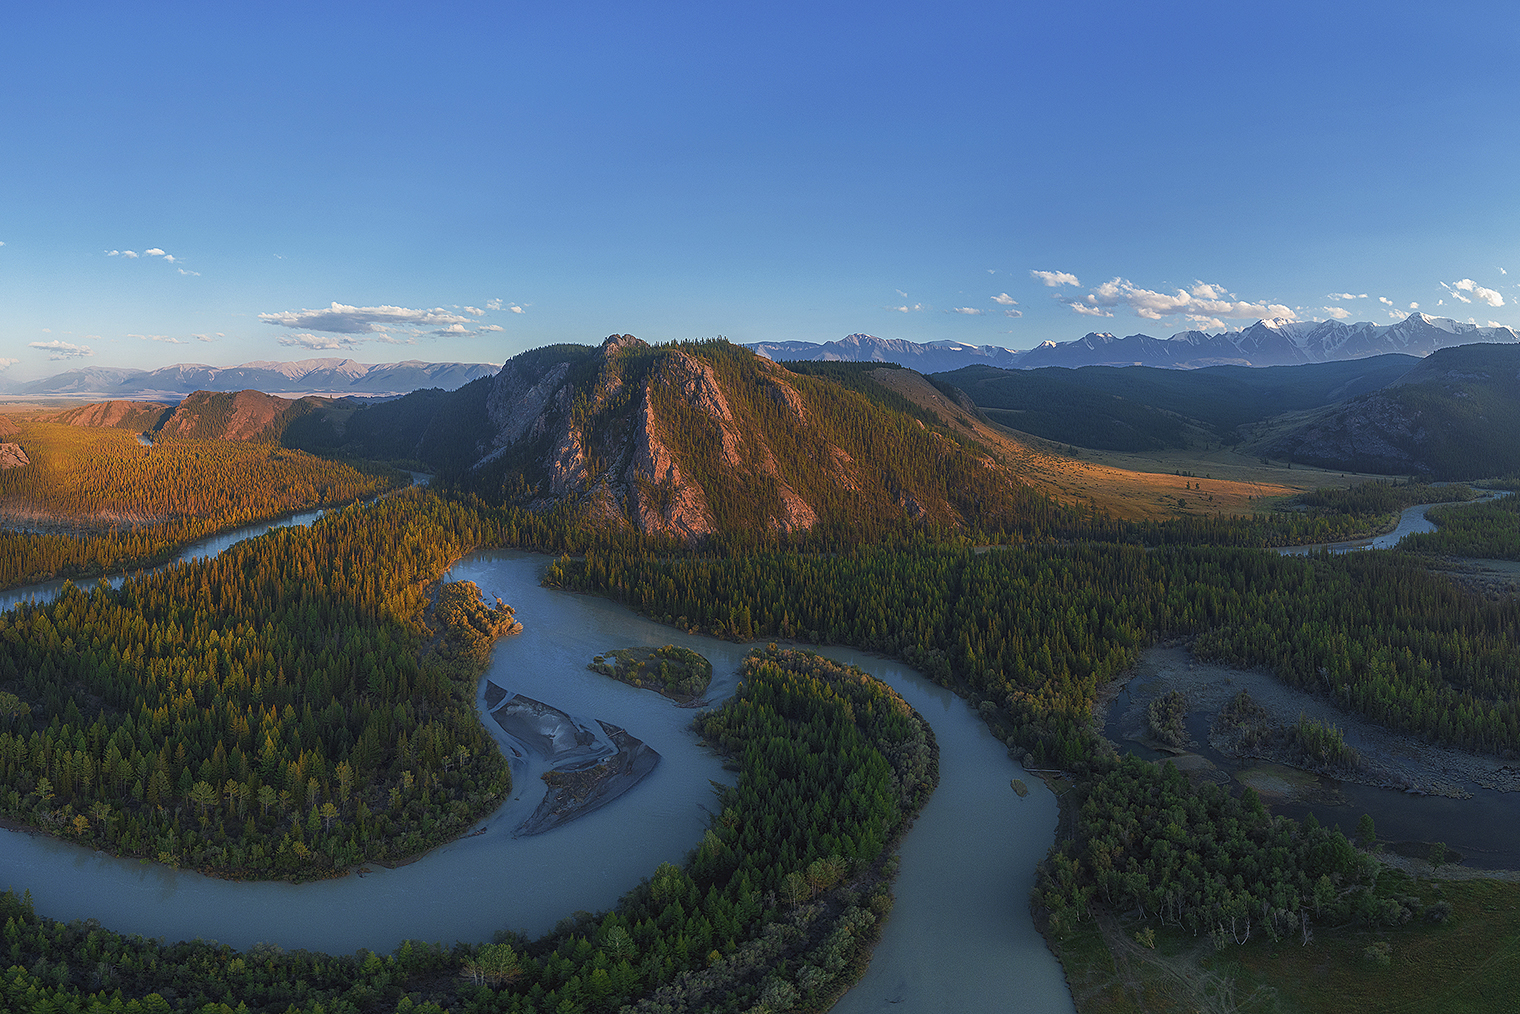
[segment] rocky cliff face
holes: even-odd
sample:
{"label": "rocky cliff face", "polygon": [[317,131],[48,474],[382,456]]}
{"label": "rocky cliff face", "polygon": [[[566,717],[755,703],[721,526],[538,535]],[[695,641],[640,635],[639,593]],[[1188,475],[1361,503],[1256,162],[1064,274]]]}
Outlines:
{"label": "rocky cliff face", "polygon": [[[487,411],[494,433],[491,449],[476,466],[476,473],[521,471],[528,502],[545,507],[566,500],[582,505],[597,519],[627,524],[647,533],[692,539],[735,526],[785,533],[809,530],[826,517],[848,512],[853,497],[906,517],[920,516],[953,522],[959,518],[945,496],[907,483],[870,445],[879,436],[870,425],[859,427],[861,444],[842,439],[834,422],[820,416],[818,397],[828,382],[796,376],[775,363],[732,346],[651,346],[629,335],[613,335],[594,350],[568,346],[525,353],[505,364],[487,398]],[[893,415],[891,426],[915,426],[914,439],[947,455],[957,451],[930,442],[921,423]]]}

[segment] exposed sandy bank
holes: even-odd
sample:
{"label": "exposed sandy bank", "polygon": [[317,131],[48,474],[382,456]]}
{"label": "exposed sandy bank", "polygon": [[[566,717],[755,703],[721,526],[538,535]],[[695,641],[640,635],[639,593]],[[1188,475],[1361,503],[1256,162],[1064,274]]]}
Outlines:
{"label": "exposed sandy bank", "polygon": [[546,763],[550,769],[542,776],[549,789],[534,813],[514,830],[514,836],[540,834],[608,804],[631,789],[660,763],[660,754],[616,725],[601,720],[580,720],[542,702],[519,695],[507,696],[506,691],[488,680],[485,690],[486,708],[511,741],[513,754],[520,758],[530,754]]}

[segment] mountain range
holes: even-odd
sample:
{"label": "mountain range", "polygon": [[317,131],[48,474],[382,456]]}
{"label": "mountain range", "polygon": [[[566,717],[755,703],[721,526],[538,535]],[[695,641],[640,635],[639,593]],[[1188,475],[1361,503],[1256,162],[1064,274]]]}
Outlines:
{"label": "mountain range", "polygon": [[12,387],[9,393],[27,395],[97,396],[112,399],[180,399],[196,391],[226,391],[253,390],[276,394],[317,394],[339,396],[394,396],[426,388],[453,390],[479,378],[494,375],[500,364],[428,363],[414,360],[387,364],[362,364],[350,359],[318,358],[289,362],[257,361],[226,368],[197,364],[178,364],[149,371],[129,368],[87,367]]}
{"label": "mountain range", "polygon": [[1106,332],[1092,332],[1069,343],[1044,342],[1032,349],[1017,351],[994,346],[976,346],[950,341],[920,343],[856,333],[834,342],[819,344],[798,341],[750,343],[747,347],[774,360],[870,361],[896,363],[925,373],[946,372],[975,365],[1012,369],[1097,366],[1149,366],[1173,369],[1190,369],[1222,365],[1268,367],[1351,360],[1392,353],[1423,356],[1442,348],[1474,343],[1520,343],[1520,334],[1505,326],[1485,327],[1417,312],[1389,326],[1366,322],[1261,320],[1243,330],[1214,333],[1189,330],[1161,340],[1141,333],[1121,338]]}

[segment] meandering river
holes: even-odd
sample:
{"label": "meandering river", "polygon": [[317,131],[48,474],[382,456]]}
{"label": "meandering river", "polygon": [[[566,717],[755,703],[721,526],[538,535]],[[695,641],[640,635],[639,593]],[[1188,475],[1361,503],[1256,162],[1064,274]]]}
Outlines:
{"label": "meandering river", "polygon": [[[1283,555],[1306,555],[1314,552],[1327,551],[1336,554],[1371,549],[1392,549],[1408,535],[1435,531],[1437,526],[1426,517],[1427,511],[1436,506],[1460,506],[1462,502],[1443,502],[1414,505],[1403,510],[1394,529],[1374,538],[1279,548],[1278,552]],[[1510,491],[1491,491],[1466,503],[1481,503],[1509,495]]]}
{"label": "meandering river", "polygon": [[[712,702],[731,694],[746,646],[687,634],[642,618],[607,600],[544,589],[539,582],[546,558],[519,552],[477,552],[454,567],[449,578],[473,580],[486,596],[512,603],[525,631],[497,643],[486,679],[573,714],[617,723],[661,753],[663,762],[637,788],[605,808],[540,836],[513,838],[510,831],[535,808],[543,788],[531,770],[515,770],[515,796],[482,823],[483,833],[459,839],[406,866],[302,885],[223,881],[138,860],[119,859],[40,835],[0,832],[0,887],[30,890],[40,913],[67,920],[93,917],[109,928],[172,940],[202,937],[246,948],[259,941],[342,954],[364,948],[387,952],[407,938],[430,941],[483,940],[502,928],[538,935],[572,912],[605,910],[663,861],[680,862],[700,838],[716,800],[713,783],[731,781],[717,756],[699,744],[688,727],[693,713],[650,691],[636,689],[586,670],[591,657],[612,648],[676,643],[705,654],[713,663]],[[1026,906],[1035,868],[1054,840],[1057,801],[1039,779],[1027,778],[1031,793],[1021,800],[1009,783],[1024,774],[965,702],[899,663],[832,647],[820,653],[861,667],[891,685],[933,725],[940,750],[941,784],[903,842],[896,905],[868,974],[836,1009],[848,1012],[901,1009],[1070,1011],[1074,1008],[1061,969],[1034,927]],[[186,554],[206,557],[237,540],[231,532]],[[33,587],[12,595],[10,602],[36,600],[47,592]],[[313,514],[286,523],[310,523]]]}

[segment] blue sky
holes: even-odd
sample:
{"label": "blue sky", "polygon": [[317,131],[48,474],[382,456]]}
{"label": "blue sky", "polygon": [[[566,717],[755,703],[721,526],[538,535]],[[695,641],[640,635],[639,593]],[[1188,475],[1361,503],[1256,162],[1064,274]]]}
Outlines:
{"label": "blue sky", "polygon": [[1096,330],[1154,334],[1247,325],[1263,314],[1386,322],[1415,305],[1431,314],[1520,326],[1520,210],[1513,166],[1520,140],[1519,14],[1508,4],[965,3],[942,10],[903,4],[589,4],[545,4],[10,5],[0,41],[0,375],[13,382],[84,366],[152,366],[345,356],[360,360],[499,361],[529,347],[630,332],[653,342],[723,334],[734,340],[834,340],[850,332],[1023,348]]}

